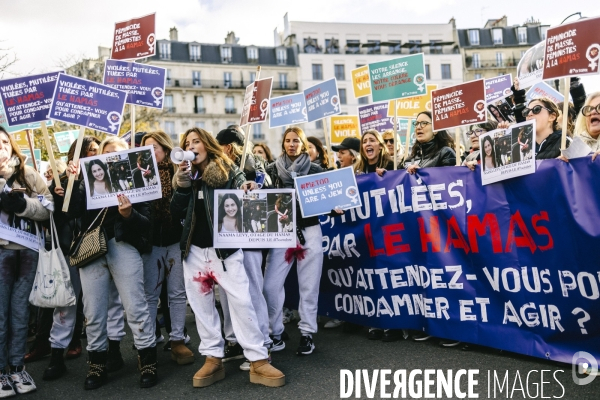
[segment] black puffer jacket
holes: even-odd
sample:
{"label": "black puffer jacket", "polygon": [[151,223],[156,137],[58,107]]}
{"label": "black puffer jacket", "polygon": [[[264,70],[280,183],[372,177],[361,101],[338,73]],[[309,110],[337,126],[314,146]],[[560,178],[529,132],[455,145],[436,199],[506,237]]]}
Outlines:
{"label": "black puffer jacket", "polygon": [[[561,155],[561,146],[562,130],[558,131],[555,131],[551,134],[539,145],[536,142],[536,160],[549,159],[556,158]],[[571,140],[568,136],[567,138],[566,147],[569,147]]]}
{"label": "black puffer jacket", "polygon": [[[80,220],[76,218],[71,218],[67,213],[63,213],[62,209],[65,197],[57,195],[54,191],[56,185],[54,180],[49,188],[49,189],[54,199],[54,208],[55,210],[53,216],[57,230],[59,245],[64,254],[67,255],[69,251],[73,238],[79,233],[80,225]],[[65,173],[60,176],[61,185],[63,188],[67,188],[68,179]],[[73,188],[79,187],[80,181],[76,180]]]}
{"label": "black puffer jacket", "polygon": [[417,147],[415,155],[407,158],[404,163],[404,168],[416,163],[420,168],[435,167],[452,166],[456,166],[456,155],[454,150],[449,147],[444,147],[437,151],[435,149],[435,142],[432,140],[423,144],[417,142],[415,146]]}

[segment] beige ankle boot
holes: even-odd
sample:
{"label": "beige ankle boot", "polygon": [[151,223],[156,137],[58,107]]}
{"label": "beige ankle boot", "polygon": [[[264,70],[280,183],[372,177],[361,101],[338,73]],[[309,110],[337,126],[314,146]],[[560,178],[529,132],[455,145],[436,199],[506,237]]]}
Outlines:
{"label": "beige ankle boot", "polygon": [[280,371],[274,367],[269,363],[267,359],[251,362],[250,371],[250,382],[264,385],[270,387],[279,387],[285,385],[285,375]]}
{"label": "beige ankle boot", "polygon": [[177,362],[180,366],[181,365],[189,364],[194,362],[194,355],[192,351],[185,346],[184,340],[177,341],[171,341],[171,356],[172,360]]}
{"label": "beige ankle boot", "polygon": [[216,382],[225,378],[225,372],[221,358],[218,358],[207,356],[204,364],[202,368],[198,371],[196,373],[193,378],[193,387],[205,387],[211,385]]}

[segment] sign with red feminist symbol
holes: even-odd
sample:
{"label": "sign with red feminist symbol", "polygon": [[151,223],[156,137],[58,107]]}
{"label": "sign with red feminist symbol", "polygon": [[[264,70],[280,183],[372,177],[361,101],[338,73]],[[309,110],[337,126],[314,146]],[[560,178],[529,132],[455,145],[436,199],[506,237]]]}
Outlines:
{"label": "sign with red feminist symbol", "polygon": [[115,30],[111,58],[121,60],[133,60],[148,57],[155,55],[156,51],[155,22],[155,13],[142,17],[115,23]]}
{"label": "sign with red feminist symbol", "polygon": [[432,101],[433,129],[434,131],[478,123],[486,122],[486,109],[484,80],[481,79],[449,87],[432,91]]}

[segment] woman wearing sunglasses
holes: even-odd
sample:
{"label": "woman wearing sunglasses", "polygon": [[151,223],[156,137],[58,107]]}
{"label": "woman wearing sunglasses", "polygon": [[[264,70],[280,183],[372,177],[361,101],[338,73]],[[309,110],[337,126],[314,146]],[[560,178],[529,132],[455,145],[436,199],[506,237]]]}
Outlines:
{"label": "woman wearing sunglasses", "polygon": [[[389,130],[384,131],[382,135],[385,144],[392,159],[396,158],[398,165],[402,164],[404,157],[404,147],[399,142],[397,152],[395,148],[394,137],[394,131],[391,129],[387,129]],[[395,136],[398,138],[398,135]]]}
{"label": "woman wearing sunglasses", "polygon": [[412,151],[405,161],[404,166],[409,174],[414,174],[418,168],[431,167],[454,166],[456,163],[456,155],[453,149],[454,142],[445,130],[434,132],[432,128],[432,116],[430,111],[424,111],[419,113],[416,120],[413,124],[415,128],[416,142],[413,146]]}
{"label": "woman wearing sunglasses", "polygon": [[467,136],[471,144],[470,152],[465,159],[462,164],[462,166],[466,166],[472,171],[474,171],[476,165],[480,164],[481,160],[480,153],[480,146],[479,137],[483,134],[497,129],[498,123],[495,121],[489,119],[484,123],[478,124],[470,126]]}
{"label": "woman wearing sunglasses", "polygon": [[[579,137],[593,150],[592,161],[600,154],[600,92],[595,92],[588,96],[576,120],[574,127],[574,135]],[[567,158],[561,155],[559,158],[568,162]]]}
{"label": "woman wearing sunglasses", "polygon": [[[536,141],[535,148],[536,160],[558,158],[561,153],[561,138],[562,134],[557,121],[559,115],[559,111],[557,105],[553,101],[546,97],[542,97],[530,101],[527,108],[522,111],[522,115],[528,120],[536,119]],[[571,140],[567,137],[567,148]]]}

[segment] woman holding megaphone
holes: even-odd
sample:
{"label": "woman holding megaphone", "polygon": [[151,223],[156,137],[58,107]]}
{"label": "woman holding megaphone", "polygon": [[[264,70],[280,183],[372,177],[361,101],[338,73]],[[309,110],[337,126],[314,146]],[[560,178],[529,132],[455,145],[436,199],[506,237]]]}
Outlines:
{"label": "woman holding megaphone", "polygon": [[185,220],[180,243],[183,260],[184,280],[189,302],[196,317],[196,323],[201,341],[199,348],[200,353],[206,356],[205,364],[193,377],[193,387],[205,387],[225,378],[223,360],[225,353],[219,315],[215,306],[214,284],[218,282],[220,290],[224,290],[228,296],[229,309],[237,341],[244,350],[244,355],[250,362],[250,382],[275,387],[285,385],[285,376],[268,362],[268,351],[264,344],[264,336],[260,329],[250,294],[248,279],[243,263],[244,255],[241,249],[217,249],[213,244],[214,215],[213,210],[215,190],[246,188],[245,175],[225,154],[216,139],[203,129],[192,128],[185,133],[181,141],[182,150],[194,152],[195,158],[189,163],[181,163],[173,181],[175,190],[170,209],[173,218]]}

